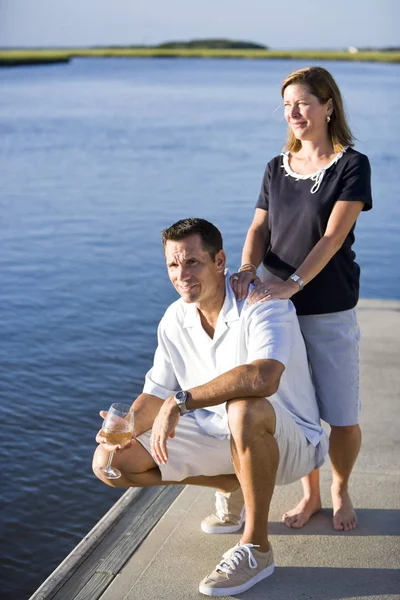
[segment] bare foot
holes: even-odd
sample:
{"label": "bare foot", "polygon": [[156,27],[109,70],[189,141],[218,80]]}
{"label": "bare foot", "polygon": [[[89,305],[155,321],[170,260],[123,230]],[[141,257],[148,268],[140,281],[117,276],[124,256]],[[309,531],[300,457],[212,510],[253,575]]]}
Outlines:
{"label": "bare foot", "polygon": [[342,531],[349,531],[353,529],[357,526],[357,518],[349,495],[347,491],[341,492],[335,492],[331,490],[332,494],[333,510],[333,526],[335,530]]}
{"label": "bare foot", "polygon": [[307,498],[303,498],[295,508],[283,514],[282,521],[290,528],[301,528],[309,521],[312,516],[321,510],[321,502],[320,497],[313,497]]}

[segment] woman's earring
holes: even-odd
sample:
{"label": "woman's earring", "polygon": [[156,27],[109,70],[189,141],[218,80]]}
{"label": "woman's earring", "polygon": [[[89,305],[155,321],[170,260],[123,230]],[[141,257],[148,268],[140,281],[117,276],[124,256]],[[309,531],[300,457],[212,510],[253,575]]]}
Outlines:
{"label": "woman's earring", "polygon": [[327,123],[329,123],[331,119],[331,117],[329,115],[326,117]]}

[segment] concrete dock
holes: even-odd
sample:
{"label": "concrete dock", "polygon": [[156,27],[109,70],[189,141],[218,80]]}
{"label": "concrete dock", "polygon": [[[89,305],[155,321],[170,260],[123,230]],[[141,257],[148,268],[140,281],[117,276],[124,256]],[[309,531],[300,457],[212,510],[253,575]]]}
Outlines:
{"label": "concrete dock", "polygon": [[[301,494],[300,483],[276,488],[271,507],[269,529],[277,567],[273,575],[238,597],[248,600],[334,600],[338,599],[355,600],[393,600],[400,597],[400,302],[364,300],[359,303],[358,315],[362,333],[361,354],[362,414],[363,446],[352,477],[351,494],[357,510],[359,526],[351,532],[336,532],[331,525],[330,466],[328,460],[321,470],[323,509],[303,530],[291,530],[281,523],[282,512],[296,504]],[[88,536],[31,598],[35,600],[198,600],[203,597],[198,591],[198,584],[218,563],[223,553],[238,541],[238,534],[206,535],[200,529],[200,521],[212,511],[214,498],[213,490],[187,486],[182,488],[160,488],[146,491],[148,497],[135,490],[128,491],[113,514],[106,515],[92,536]],[[126,536],[126,524],[145,513],[147,517],[137,523],[135,532]],[[138,531],[143,534],[134,545],[132,540]]]}

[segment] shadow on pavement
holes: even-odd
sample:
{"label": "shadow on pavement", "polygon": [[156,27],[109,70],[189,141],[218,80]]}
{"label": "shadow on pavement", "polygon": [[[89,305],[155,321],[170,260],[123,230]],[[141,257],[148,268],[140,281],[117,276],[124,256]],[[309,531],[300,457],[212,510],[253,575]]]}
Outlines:
{"label": "shadow on pavement", "polygon": [[398,570],[392,569],[356,568],[295,567],[278,567],[272,576],[256,585],[249,591],[234,597],[243,600],[259,600],[263,599],[278,600],[335,600],[353,597],[375,597],[383,595],[390,595],[394,598],[399,598],[400,582],[400,574]]}
{"label": "shadow on pavement", "polygon": [[358,525],[354,530],[347,532],[335,531],[332,526],[332,511],[324,508],[321,512],[314,516],[304,528],[300,529],[289,528],[281,522],[270,522],[268,529],[270,535],[325,535],[368,536],[400,536],[400,510],[390,509],[357,509]]}

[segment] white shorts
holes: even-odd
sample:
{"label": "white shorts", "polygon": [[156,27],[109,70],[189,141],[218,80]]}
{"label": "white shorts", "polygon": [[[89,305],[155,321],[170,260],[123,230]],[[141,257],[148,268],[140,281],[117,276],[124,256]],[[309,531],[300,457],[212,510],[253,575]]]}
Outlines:
{"label": "white shorts", "polygon": [[[159,466],[163,482],[178,482],[192,476],[214,476],[224,474],[234,474],[235,470],[232,462],[229,437],[221,440],[207,434],[198,424],[192,413],[188,413],[180,418],[176,431],[175,437],[168,440],[168,459],[167,464]],[[288,411],[276,403],[271,402],[276,414],[276,429],[274,437],[279,449],[279,462],[275,485],[285,485],[297,480],[311,472],[315,467],[320,465],[321,448],[312,446],[292,418]],[[150,446],[151,429],[136,438],[151,455]],[[323,438],[320,443],[323,447],[323,455],[327,450],[327,439]]]}

